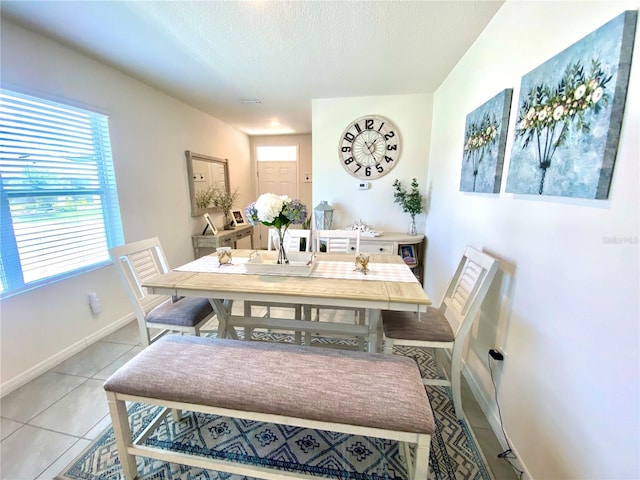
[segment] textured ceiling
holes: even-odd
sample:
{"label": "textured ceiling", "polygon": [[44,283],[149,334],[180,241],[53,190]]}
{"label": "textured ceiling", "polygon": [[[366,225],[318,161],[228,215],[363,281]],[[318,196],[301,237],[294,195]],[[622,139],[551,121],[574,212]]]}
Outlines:
{"label": "textured ceiling", "polygon": [[[311,132],[311,99],[406,94],[434,92],[499,9],[503,1],[306,1],[3,1],[0,7],[4,17],[80,50],[228,123],[251,135]],[[259,99],[261,104],[242,104],[241,99]]]}

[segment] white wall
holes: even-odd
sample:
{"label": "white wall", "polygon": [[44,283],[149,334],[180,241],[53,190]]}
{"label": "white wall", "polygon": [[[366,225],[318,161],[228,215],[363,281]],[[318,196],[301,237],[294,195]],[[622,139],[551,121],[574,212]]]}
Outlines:
{"label": "white wall", "polygon": [[[125,240],[129,242],[152,236],[159,236],[171,266],[194,259],[190,236],[204,229],[204,219],[191,219],[186,167],[185,150],[229,159],[231,185],[240,187],[238,206],[244,206],[254,199],[254,186],[246,180],[250,172],[250,153],[248,137],[239,131],[144,84],[76,52],[3,20],[1,34],[2,87],[57,100],[68,101],[109,114],[113,154]],[[1,379],[3,395],[75,351],[127,320],[131,309],[113,267],[109,266],[48,286],[3,299],[0,306],[1,324]],[[101,299],[104,312],[96,316],[91,315],[85,296],[88,290],[96,291]]]}
{"label": "white wall", "polygon": [[[407,232],[410,224],[410,215],[402,212],[402,208],[393,202],[393,181],[398,178],[408,190],[412,177],[417,179],[423,195],[427,194],[426,184],[431,124],[432,94],[409,95],[324,99],[312,100],[313,208],[322,200],[326,200],[335,209],[333,228],[341,228],[361,219],[376,230],[402,232]],[[339,141],[344,130],[351,121],[368,114],[382,115],[393,122],[400,132],[402,141],[402,152],[397,165],[386,175],[370,182],[370,190],[357,190],[359,180],[349,174],[341,165],[338,155]],[[423,233],[427,214],[416,215],[417,230]]]}
{"label": "white wall", "polygon": [[[498,430],[495,404],[487,364],[487,349],[497,347],[508,353],[502,371],[496,371],[505,429],[515,450],[534,479],[626,479],[639,478],[639,290],[639,131],[640,34],[636,34],[635,54],[621,139],[608,200],[588,200],[508,194],[493,195],[460,193],[459,188],[465,116],[504,88],[515,88],[502,186],[505,190],[521,76],[627,9],[638,9],[638,1],[560,2],[507,2],[435,94],[428,183],[433,193],[427,227],[428,247],[425,288],[432,297],[439,298],[465,244],[486,249],[503,259],[503,271],[490,294],[471,341],[467,361],[470,379]],[[619,244],[606,243],[607,236],[631,239]]]}

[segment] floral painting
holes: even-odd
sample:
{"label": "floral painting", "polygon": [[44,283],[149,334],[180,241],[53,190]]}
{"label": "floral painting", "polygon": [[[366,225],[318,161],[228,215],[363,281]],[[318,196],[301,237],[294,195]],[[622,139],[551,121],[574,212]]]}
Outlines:
{"label": "floral painting", "polygon": [[626,11],[524,76],[521,83],[514,143],[512,149],[506,191],[514,193],[562,196],[582,198],[604,199],[608,197],[625,105],[637,16],[637,11]]}
{"label": "floral painting", "polygon": [[500,190],[512,93],[512,89],[506,89],[467,115],[466,121],[460,190],[466,192],[498,193]]}

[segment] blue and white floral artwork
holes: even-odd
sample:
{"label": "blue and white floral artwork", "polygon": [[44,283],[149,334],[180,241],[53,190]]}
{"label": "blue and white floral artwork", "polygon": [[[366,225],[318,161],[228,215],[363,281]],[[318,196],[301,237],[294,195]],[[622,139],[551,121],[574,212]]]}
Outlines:
{"label": "blue and white floral artwork", "polygon": [[510,109],[512,97],[512,89],[506,89],[467,115],[466,120],[464,146],[460,186],[460,191],[467,192],[498,193],[500,189],[504,159]]}
{"label": "blue and white floral artwork", "polygon": [[521,83],[514,143],[512,148],[506,192],[598,199],[604,199],[608,197],[618,145],[625,104],[638,11],[626,11],[524,76]]}

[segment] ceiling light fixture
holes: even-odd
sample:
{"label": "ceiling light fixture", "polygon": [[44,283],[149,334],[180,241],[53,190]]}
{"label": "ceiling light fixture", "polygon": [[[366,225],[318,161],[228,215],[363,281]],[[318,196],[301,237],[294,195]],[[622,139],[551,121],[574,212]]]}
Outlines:
{"label": "ceiling light fixture", "polygon": [[243,99],[242,98],[241,103],[246,104],[259,104],[262,102],[258,99]]}

